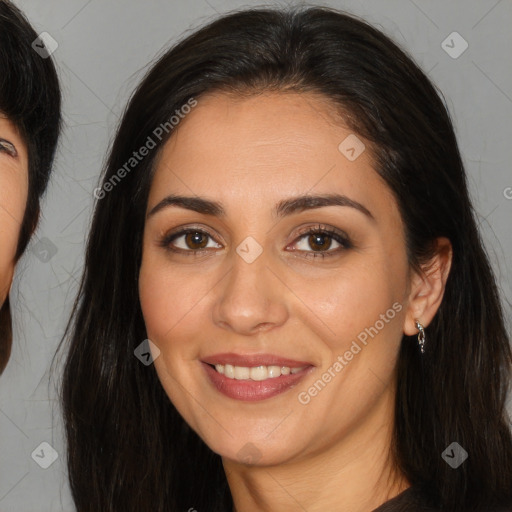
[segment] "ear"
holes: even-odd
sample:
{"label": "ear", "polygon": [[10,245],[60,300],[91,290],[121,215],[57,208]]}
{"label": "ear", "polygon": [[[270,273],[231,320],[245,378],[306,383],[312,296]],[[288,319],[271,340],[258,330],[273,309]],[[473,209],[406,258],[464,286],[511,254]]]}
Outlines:
{"label": "ear", "polygon": [[428,326],[434,317],[441,304],[451,266],[453,253],[451,242],[445,237],[436,238],[436,247],[434,257],[422,267],[421,272],[414,272],[411,277],[410,290],[407,310],[403,330],[406,335],[414,335],[419,332],[414,321],[418,320],[424,327]]}

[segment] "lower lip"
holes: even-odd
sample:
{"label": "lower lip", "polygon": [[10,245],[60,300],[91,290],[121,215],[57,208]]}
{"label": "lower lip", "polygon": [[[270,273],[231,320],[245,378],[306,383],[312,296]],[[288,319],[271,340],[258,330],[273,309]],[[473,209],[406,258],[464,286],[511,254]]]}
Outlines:
{"label": "lower lip", "polygon": [[271,378],[261,381],[231,379],[219,373],[212,367],[208,364],[202,363],[211,382],[217,390],[226,396],[237,400],[246,401],[257,401],[270,398],[280,394],[296,386],[313,367],[310,366],[296,374],[282,375],[279,377]]}

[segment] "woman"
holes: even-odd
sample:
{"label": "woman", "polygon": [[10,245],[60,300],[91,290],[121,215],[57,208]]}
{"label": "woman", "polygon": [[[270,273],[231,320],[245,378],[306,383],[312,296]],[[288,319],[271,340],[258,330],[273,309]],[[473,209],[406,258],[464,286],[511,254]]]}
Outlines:
{"label": "woman", "polygon": [[512,503],[512,440],[504,404],[510,373],[511,356],[495,282],[475,224],[461,159],[449,116],[434,87],[416,65],[383,34],[357,19],[328,9],[248,10],[222,17],[171,48],[151,69],[130,101],[111,150],[89,237],[84,276],[70,327],[71,343],[62,387],[71,485],[78,511],[182,510],[223,511],[342,510],[346,512],[406,510],[480,511],[503,510]]}
{"label": "woman", "polygon": [[23,14],[11,2],[0,0],[0,373],[4,370],[10,355],[12,340],[11,318],[9,296],[15,265],[24,251],[38,222],[40,199],[46,188],[56,148],[60,124],[60,108],[61,100],[58,78],[51,58],[43,59],[31,46],[38,36]]}

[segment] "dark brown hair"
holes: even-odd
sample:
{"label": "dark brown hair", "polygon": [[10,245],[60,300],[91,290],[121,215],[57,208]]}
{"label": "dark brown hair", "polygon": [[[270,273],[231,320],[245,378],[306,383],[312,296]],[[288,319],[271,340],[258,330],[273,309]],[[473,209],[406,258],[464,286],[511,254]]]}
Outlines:
{"label": "dark brown hair", "polygon": [[[433,256],[436,237],[449,237],[453,247],[453,261],[443,302],[428,330],[428,350],[422,360],[414,344],[404,336],[397,365],[398,379],[394,449],[397,466],[423,494],[426,502],[447,511],[488,510],[492,504],[512,500],[512,439],[504,402],[510,378],[511,354],[494,277],[478,233],[459,150],[447,109],[435,88],[422,71],[388,37],[359,19],[327,8],[296,8],[288,10],[260,9],[231,13],[200,29],[166,52],[153,66],[129,102],[112,147],[103,179],[106,184],[160,125],[190,99],[218,89],[235,93],[289,90],[320,93],[340,111],[351,130],[370,141],[377,171],[394,193],[404,223],[410,265],[419,268]],[[164,392],[153,367],[143,366],[132,353],[146,336],[137,289],[146,206],[157,148],[97,203],[88,242],[83,279],[68,332],[70,341],[63,383],[63,403],[68,445],[69,479],[78,510],[110,512],[186,510],[192,506],[200,511],[229,511],[233,505],[219,456],[211,451],[185,423]],[[454,471],[440,455],[455,440],[470,454],[466,462]]]}
{"label": "dark brown hair", "polygon": [[[51,58],[44,59],[32,48],[32,44],[38,36],[24,15],[10,1],[0,0],[0,112],[8,118],[18,129],[27,147],[28,157],[28,198],[24,216],[21,223],[15,260],[18,260],[24,251],[38,222],[40,200],[47,186],[55,152],[61,123],[61,97],[58,79],[55,67]],[[12,340],[12,333],[9,297],[0,309],[0,374],[3,370],[9,357]]]}

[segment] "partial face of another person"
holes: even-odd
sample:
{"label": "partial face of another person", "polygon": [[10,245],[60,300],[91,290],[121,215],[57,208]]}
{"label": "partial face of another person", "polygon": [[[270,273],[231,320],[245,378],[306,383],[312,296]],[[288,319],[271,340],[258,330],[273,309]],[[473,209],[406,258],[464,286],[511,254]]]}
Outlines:
{"label": "partial face of another person", "polygon": [[140,298],[148,336],[161,351],[154,364],[165,391],[185,420],[215,452],[234,461],[251,456],[261,464],[276,464],[307,458],[357,438],[366,439],[393,415],[396,358],[404,329],[411,280],[401,218],[392,193],[374,169],[370,152],[358,144],[351,131],[334,118],[331,103],[314,94],[268,93],[246,97],[214,93],[200,98],[197,106],[182,122],[159,156],[148,200],[139,283]]}
{"label": "partial face of another person", "polygon": [[28,158],[25,144],[14,124],[0,113],[0,306],[3,304],[9,292],[14,272],[15,259],[20,229],[23,219],[27,201],[28,191]]}

